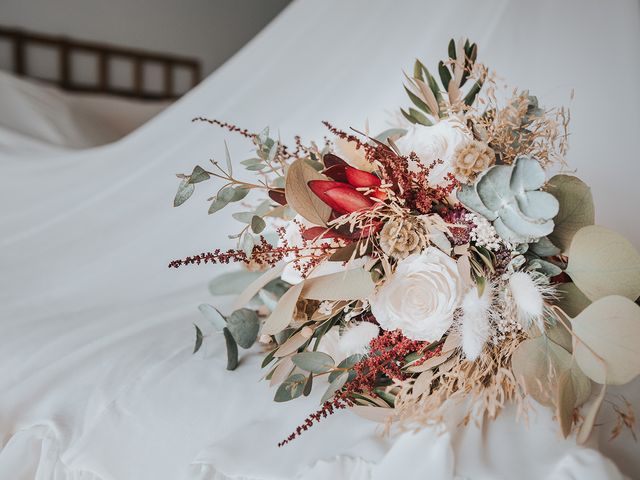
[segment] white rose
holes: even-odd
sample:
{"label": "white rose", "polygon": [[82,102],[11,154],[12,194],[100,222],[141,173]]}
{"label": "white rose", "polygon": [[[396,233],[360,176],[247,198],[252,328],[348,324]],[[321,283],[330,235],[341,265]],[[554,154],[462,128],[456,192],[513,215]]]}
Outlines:
{"label": "white rose", "polygon": [[[303,281],[305,277],[302,276],[300,269],[314,261],[308,256],[318,252],[315,249],[310,248],[303,249],[298,253],[290,253],[285,256],[284,260],[286,264],[280,278],[286,282],[292,284],[297,284]],[[368,257],[364,257],[350,261],[345,267],[344,262],[333,262],[325,260],[314,266],[306,278],[312,278],[331,274],[362,266],[366,263]],[[305,228],[310,228],[316,226],[305,219],[298,214],[285,228],[285,234],[286,246],[291,247],[304,247],[305,243],[302,237],[301,226]],[[305,242],[307,247],[327,244],[328,245],[337,244],[337,240],[329,238],[322,238],[312,241]],[[294,261],[298,255],[304,255],[296,262]],[[279,246],[284,246],[281,241]]]}
{"label": "white rose", "polygon": [[448,183],[446,179],[447,174],[453,173],[453,163],[457,147],[473,138],[467,127],[459,120],[453,117],[440,121],[432,126],[427,126],[416,124],[411,127],[404,136],[397,140],[396,144],[402,155],[407,156],[412,152],[416,153],[423,165],[429,166],[439,159],[444,163],[435,165],[429,175],[429,181],[435,185],[442,185]]}
{"label": "white rose", "polygon": [[459,304],[465,286],[459,274],[456,261],[435,247],[430,247],[418,254],[414,254],[399,262],[393,275],[384,282],[370,301],[372,312],[383,329],[388,330],[400,329],[404,335],[411,339],[432,342],[438,341],[452,325],[454,313]]}

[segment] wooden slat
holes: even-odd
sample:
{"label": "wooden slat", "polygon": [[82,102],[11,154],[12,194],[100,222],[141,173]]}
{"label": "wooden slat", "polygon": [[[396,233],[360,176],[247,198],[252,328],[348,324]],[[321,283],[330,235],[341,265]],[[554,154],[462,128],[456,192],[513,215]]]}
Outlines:
{"label": "wooden slat", "polygon": [[24,39],[22,35],[18,34],[13,39],[13,69],[16,74],[20,76],[25,75],[25,44]]}
{"label": "wooden slat", "polygon": [[[69,38],[28,32],[19,29],[0,27],[0,37],[8,38],[13,45],[13,71],[19,75],[27,75],[26,68],[27,62],[28,44],[40,44],[58,49],[59,55],[58,73],[60,78],[56,81],[52,82],[68,90],[107,93],[124,96],[153,99],[176,99],[174,80],[174,72],[176,68],[187,68],[191,73],[191,82],[193,87],[200,81],[201,73],[199,60],[170,54],[161,54],[138,49],[132,49],[94,42],[73,40]],[[73,71],[71,67],[72,54],[78,51],[87,52],[97,57],[98,71],[96,85],[79,85],[73,78]],[[110,59],[114,56],[122,57],[133,62],[133,85],[129,90],[111,86],[109,73]],[[150,93],[145,90],[144,73],[143,65],[147,62],[156,62],[163,65],[163,90],[161,94]]]}
{"label": "wooden slat", "polygon": [[166,61],[163,65],[163,72],[164,80],[163,84],[164,88],[164,95],[171,98],[174,94],[173,69],[173,65],[170,61]]}
{"label": "wooden slat", "polygon": [[67,89],[71,87],[71,68],[70,51],[70,47],[68,43],[63,40],[59,45],[59,70],[60,84],[63,88]]}

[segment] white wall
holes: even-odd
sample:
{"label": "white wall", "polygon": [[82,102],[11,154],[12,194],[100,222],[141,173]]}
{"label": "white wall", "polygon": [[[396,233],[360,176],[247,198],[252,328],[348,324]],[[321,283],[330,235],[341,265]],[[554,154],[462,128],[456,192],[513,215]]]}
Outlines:
{"label": "white wall", "polygon": [[[81,39],[113,43],[118,45],[197,57],[202,60],[203,76],[208,75],[247,42],[288,4],[290,0],[0,0],[0,25],[25,28],[44,33],[62,34]],[[41,54],[35,64],[28,67],[45,77],[49,76],[54,63]],[[0,69],[9,69],[10,56],[7,48],[0,48]],[[91,77],[90,73],[82,72],[82,76]],[[82,62],[78,62],[79,68],[83,68]],[[91,65],[86,65],[88,71]]]}

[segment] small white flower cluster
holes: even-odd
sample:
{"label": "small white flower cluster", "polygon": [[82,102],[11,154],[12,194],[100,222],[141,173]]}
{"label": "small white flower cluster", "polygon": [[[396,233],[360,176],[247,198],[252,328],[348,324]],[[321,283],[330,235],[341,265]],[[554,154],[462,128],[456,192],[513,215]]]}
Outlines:
{"label": "small white flower cluster", "polygon": [[481,246],[493,251],[499,250],[503,243],[502,239],[498,235],[495,229],[487,219],[478,215],[471,213],[465,214],[465,220],[472,222],[475,225],[470,232],[470,238],[479,246]]}
{"label": "small white flower cluster", "polygon": [[512,318],[502,318],[496,322],[496,327],[493,339],[494,343],[498,343],[503,341],[517,334],[522,330],[522,326],[519,322]]}
{"label": "small white flower cluster", "polygon": [[330,301],[322,301],[319,306],[318,308],[318,312],[322,315],[331,315],[333,310],[333,307],[334,303]]}
{"label": "small white flower cluster", "polygon": [[344,307],[343,312],[345,313],[344,320],[346,322],[350,321],[353,318],[359,315],[369,308],[369,301],[365,299],[360,302],[361,304],[358,308],[358,306],[353,307],[349,305]]}

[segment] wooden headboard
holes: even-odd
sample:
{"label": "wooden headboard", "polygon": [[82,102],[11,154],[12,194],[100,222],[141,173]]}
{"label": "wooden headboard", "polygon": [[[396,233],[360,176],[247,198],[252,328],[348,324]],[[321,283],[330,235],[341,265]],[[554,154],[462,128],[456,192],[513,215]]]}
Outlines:
{"label": "wooden headboard", "polygon": [[[190,76],[190,87],[196,86],[200,82],[201,67],[198,59],[152,52],[143,50],[126,48],[94,42],[77,40],[62,36],[55,36],[29,32],[21,29],[0,27],[0,40],[8,40],[11,45],[12,57],[12,70],[16,75],[36,78],[28,69],[29,45],[43,46],[57,50],[57,77],[39,80],[53,83],[66,90],[80,92],[108,94],[151,100],[170,100],[178,98],[180,94],[176,92],[174,77],[177,70],[186,70]],[[95,83],[81,82],[74,77],[72,65],[74,52],[95,57],[96,70]],[[112,62],[117,59],[132,64],[130,88],[114,85],[111,73]],[[145,82],[145,65],[158,64],[162,69],[162,86],[160,91],[150,89]]]}

